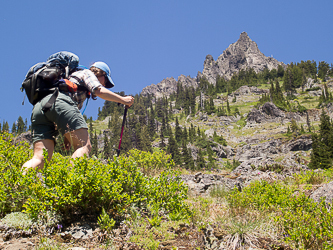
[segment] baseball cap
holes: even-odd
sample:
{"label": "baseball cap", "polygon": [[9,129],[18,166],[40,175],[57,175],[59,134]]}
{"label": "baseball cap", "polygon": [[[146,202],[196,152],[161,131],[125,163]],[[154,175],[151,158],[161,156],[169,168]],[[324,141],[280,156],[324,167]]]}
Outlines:
{"label": "baseball cap", "polygon": [[114,87],[114,85],[113,81],[111,77],[111,72],[109,67],[106,63],[99,61],[97,62],[96,62],[92,65],[91,66],[91,67],[95,67],[100,69],[104,71],[106,74],[108,80],[105,85],[106,88],[110,88]]}

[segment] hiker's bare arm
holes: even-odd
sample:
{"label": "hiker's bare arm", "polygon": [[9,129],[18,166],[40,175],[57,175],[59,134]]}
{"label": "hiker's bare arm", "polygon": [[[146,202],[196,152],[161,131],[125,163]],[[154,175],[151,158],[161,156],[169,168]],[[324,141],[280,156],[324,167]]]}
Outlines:
{"label": "hiker's bare arm", "polygon": [[96,88],[94,94],[99,97],[105,100],[119,103],[123,104],[129,107],[133,105],[134,99],[132,96],[128,96],[124,97],[117,94],[103,87],[98,87],[100,88]]}

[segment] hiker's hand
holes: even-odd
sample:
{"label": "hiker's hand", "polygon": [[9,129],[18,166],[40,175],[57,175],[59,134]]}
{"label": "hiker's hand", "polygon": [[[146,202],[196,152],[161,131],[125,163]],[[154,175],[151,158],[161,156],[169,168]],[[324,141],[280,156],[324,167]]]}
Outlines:
{"label": "hiker's hand", "polygon": [[128,108],[132,106],[134,102],[134,97],[130,96],[125,96],[127,97],[123,97],[123,104]]}

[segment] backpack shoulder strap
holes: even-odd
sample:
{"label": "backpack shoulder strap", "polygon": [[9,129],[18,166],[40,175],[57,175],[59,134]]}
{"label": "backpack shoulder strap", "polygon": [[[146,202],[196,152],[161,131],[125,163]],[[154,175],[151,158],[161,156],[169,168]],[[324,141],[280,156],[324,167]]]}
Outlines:
{"label": "backpack shoulder strap", "polygon": [[44,105],[42,108],[42,110],[44,113],[48,111],[52,106],[55,103],[57,96],[58,98],[59,90],[57,87],[49,99]]}

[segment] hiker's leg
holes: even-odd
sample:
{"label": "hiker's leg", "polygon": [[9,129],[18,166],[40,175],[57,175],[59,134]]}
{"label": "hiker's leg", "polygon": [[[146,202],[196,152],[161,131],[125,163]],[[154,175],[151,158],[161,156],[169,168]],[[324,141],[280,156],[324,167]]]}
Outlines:
{"label": "hiker's leg", "polygon": [[82,128],[69,132],[68,132],[64,135],[65,137],[70,143],[74,148],[75,152],[73,153],[72,158],[74,158],[81,157],[85,155],[89,156],[89,154],[91,150],[91,145],[89,137],[88,129],[84,128]]}
{"label": "hiker's leg", "polygon": [[22,169],[25,174],[30,168],[34,168],[38,167],[39,169],[43,169],[44,163],[43,149],[45,149],[48,153],[48,160],[51,160],[53,154],[54,148],[54,141],[49,139],[43,139],[45,140],[40,140],[35,142],[34,145],[34,154],[32,159],[23,164]]}

